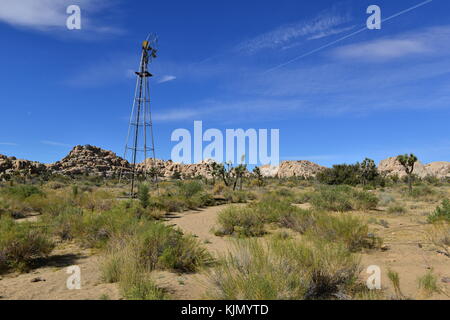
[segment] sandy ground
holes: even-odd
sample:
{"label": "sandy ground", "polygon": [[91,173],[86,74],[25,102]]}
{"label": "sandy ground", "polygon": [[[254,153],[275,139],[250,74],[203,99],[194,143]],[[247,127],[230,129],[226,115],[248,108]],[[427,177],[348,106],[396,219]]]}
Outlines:
{"label": "sandy ground", "polygon": [[[167,222],[168,224],[179,228],[187,234],[191,234],[197,237],[207,250],[216,257],[220,255],[228,252],[232,244],[232,239],[224,237],[218,237],[213,234],[212,230],[216,224],[216,219],[219,212],[228,205],[222,205],[220,206],[212,207],[171,215]],[[168,272],[155,272],[155,280],[157,284],[168,291],[174,299],[205,299],[208,288],[210,285],[206,270],[195,274],[176,274]]]}
{"label": "sandy ground", "polygon": [[[450,284],[440,281],[446,277],[450,277],[450,258],[438,253],[436,248],[428,239],[424,212],[433,206],[424,204],[402,215],[388,214],[386,208],[364,213],[360,212],[352,213],[364,219],[382,219],[388,222],[387,228],[373,222],[369,223],[371,230],[382,237],[389,249],[385,251],[376,250],[361,254],[362,273],[361,278],[366,279],[368,275],[365,270],[369,265],[378,265],[382,271],[382,285],[389,297],[393,295],[392,285],[386,276],[389,268],[399,273],[401,290],[405,297],[416,299],[450,299]],[[100,255],[81,249],[74,245],[68,245],[63,248],[56,249],[44,266],[25,274],[3,276],[0,280],[0,299],[98,299],[105,297],[112,299],[121,299],[116,284],[103,284],[100,279],[99,264]],[[172,214],[165,223],[181,228],[185,233],[194,234],[210,252],[216,256],[228,252],[232,245],[232,239],[225,237],[216,237],[211,230],[216,226],[217,215],[226,205]],[[210,285],[206,271],[193,274],[178,274],[165,271],[154,272],[154,278],[157,284],[166,289],[173,299],[205,299],[207,290]],[[418,291],[418,278],[423,275],[430,269],[438,276],[438,281],[443,293],[426,297]],[[67,290],[66,281],[69,276],[66,272],[67,266],[78,265],[82,273],[82,290]],[[44,281],[34,282],[37,278]],[[308,204],[300,206],[307,208]]]}
{"label": "sandy ground", "polygon": [[[41,263],[45,266],[36,269],[24,274],[9,274],[0,278],[0,299],[17,300],[95,300],[104,298],[115,299],[121,299],[116,285],[102,283],[99,270],[99,256],[94,254],[88,250],[81,250],[75,245],[71,244],[64,247],[55,249],[50,257]],[[67,273],[67,268],[71,266],[79,266],[81,273],[81,289],[69,290],[67,287],[67,280],[72,275]]]}
{"label": "sandy ground", "polygon": [[[382,276],[381,280],[382,286],[388,289],[388,295],[393,295],[392,286],[386,272],[390,269],[398,273],[400,277],[400,287],[402,292],[407,298],[418,299],[450,299],[450,284],[442,282],[443,278],[450,277],[450,258],[437,252],[439,248],[433,245],[428,238],[429,225],[425,224],[425,217],[420,212],[409,212],[405,215],[397,216],[381,211],[377,212],[371,212],[370,216],[387,221],[389,225],[388,228],[379,225],[369,224],[374,232],[383,238],[383,242],[390,248],[386,251],[372,251],[362,255],[362,267],[366,268],[371,265],[378,265],[382,271]],[[434,294],[430,297],[423,295],[418,288],[418,278],[423,276],[431,269],[438,279],[438,284],[445,293],[439,294]],[[363,270],[362,278],[368,277]]]}

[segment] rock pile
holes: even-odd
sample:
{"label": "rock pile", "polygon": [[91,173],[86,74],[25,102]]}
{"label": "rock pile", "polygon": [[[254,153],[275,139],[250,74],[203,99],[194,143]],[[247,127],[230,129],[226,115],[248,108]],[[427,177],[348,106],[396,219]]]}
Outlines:
{"label": "rock pile", "polygon": [[166,161],[158,159],[155,160],[155,164],[153,165],[153,159],[147,159],[147,161],[142,163],[138,165],[138,169],[141,173],[147,168],[156,167],[162,177],[170,178],[171,177],[179,174],[182,177],[188,178],[189,177],[191,178],[199,176],[211,178],[211,175],[209,170],[209,166],[212,160],[205,160],[200,163],[196,164],[186,164],[176,163],[170,160]]}
{"label": "rock pile", "polygon": [[41,163],[27,160],[18,159],[14,157],[8,157],[0,154],[0,181],[9,178],[14,175],[24,176],[34,174],[39,174],[43,173],[47,171],[47,166]]}
{"label": "rock pile", "polygon": [[313,177],[319,172],[326,168],[315,163],[305,160],[300,160],[298,161],[282,161],[279,166],[271,166],[269,165],[261,166],[261,172],[263,176],[268,177],[288,178],[291,177],[308,178]]}
{"label": "rock pile", "polygon": [[[419,161],[415,163],[415,164],[413,173],[421,178],[424,178],[428,176],[439,178],[450,178],[450,162],[434,162],[424,165]],[[400,178],[406,175],[405,171],[402,165],[397,161],[396,157],[390,157],[390,158],[380,161],[378,168],[379,172],[387,176],[391,176],[398,175]]]}
{"label": "rock pile", "polygon": [[[118,177],[121,171],[126,173],[131,171],[131,166],[128,161],[118,156],[113,152],[89,145],[74,147],[66,157],[54,164],[46,164],[0,155],[0,181],[5,180],[15,175],[23,176],[45,174],[58,174],[70,176],[84,175],[89,176],[97,176],[109,178]],[[211,178],[209,168],[211,159],[197,164],[184,164],[176,163],[170,160],[166,161],[157,159],[154,164],[152,158],[146,161],[137,165],[137,171],[142,172],[147,168],[156,167],[162,177],[169,178],[176,175],[185,178],[201,176]],[[295,177],[308,178],[313,177],[326,168],[309,161],[302,160],[298,161],[282,161],[279,166],[264,165],[260,167],[262,176],[284,178]],[[422,178],[429,176],[440,178],[450,178],[450,162],[435,162],[425,165],[417,161],[415,166],[414,173]],[[397,175],[402,178],[405,174],[404,169],[394,156],[379,162],[378,171],[388,176]]]}
{"label": "rock pile", "polygon": [[128,171],[130,170],[130,163],[117,155],[113,152],[89,145],[81,146],[80,145],[73,148],[67,156],[54,164],[48,165],[48,169],[50,173],[72,176],[79,175],[83,175],[107,177],[107,178],[116,177],[120,174],[121,170]]}

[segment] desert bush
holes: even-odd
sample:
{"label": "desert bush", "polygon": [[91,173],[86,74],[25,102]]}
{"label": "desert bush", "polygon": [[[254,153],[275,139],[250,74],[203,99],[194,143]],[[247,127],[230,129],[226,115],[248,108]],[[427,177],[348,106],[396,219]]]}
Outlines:
{"label": "desert bush", "polygon": [[53,234],[63,240],[76,240],[84,247],[88,248],[99,247],[103,247],[112,236],[118,234],[128,234],[133,233],[139,224],[152,219],[144,213],[139,212],[139,210],[146,211],[137,204],[120,203],[111,210],[103,212],[93,212],[74,207],[69,207],[65,209],[56,216],[44,215],[42,220],[50,227]]}
{"label": "desert bush", "polygon": [[280,226],[291,229],[302,234],[304,233],[314,225],[316,221],[315,216],[312,211],[296,208],[294,210],[285,212],[280,215],[278,222]]}
{"label": "desert bush", "polygon": [[126,273],[122,279],[121,278],[120,287],[123,295],[125,299],[130,300],[162,300],[169,299],[165,291],[157,286],[153,280],[150,274],[137,271],[138,272]]}
{"label": "desert bush", "polygon": [[23,200],[33,195],[42,195],[43,193],[40,188],[37,187],[32,185],[15,185],[9,187],[2,190],[2,192],[10,196],[15,197],[21,200]]}
{"label": "desert bush", "polygon": [[428,216],[428,222],[433,223],[437,221],[441,221],[444,220],[450,222],[450,200],[448,199],[443,199],[440,206],[437,206],[434,212]]}
{"label": "desert bush", "polygon": [[332,242],[340,242],[344,244],[349,251],[354,252],[360,251],[362,249],[371,249],[381,247],[381,239],[372,234],[369,233],[368,225],[358,218],[348,214],[336,216],[328,214],[316,214],[314,226],[306,231],[306,236],[312,239],[317,238]]}
{"label": "desert bush", "polygon": [[428,270],[426,274],[421,277],[418,278],[418,286],[419,288],[424,294],[427,297],[431,296],[434,293],[440,293],[441,289],[439,288],[437,276],[433,273],[433,270]]}
{"label": "desert bush", "polygon": [[139,184],[138,189],[137,196],[140,203],[143,208],[147,208],[149,204],[149,197],[150,199],[149,193],[149,189],[148,185],[144,184]]}
{"label": "desert bush", "polygon": [[221,181],[217,182],[215,182],[213,188],[213,194],[218,195],[223,193],[227,188],[223,182]]}
{"label": "desert bush", "polygon": [[394,202],[395,202],[395,198],[391,195],[387,193],[381,193],[379,196],[379,204],[382,206],[386,206]]}
{"label": "desert bush", "polygon": [[311,204],[317,209],[323,210],[338,211],[362,210],[375,209],[378,203],[378,198],[374,195],[366,191],[360,191],[348,186],[328,186],[326,187],[321,187],[317,192],[312,194],[311,199]]}
{"label": "desert bush", "polygon": [[13,219],[6,217],[0,217],[0,273],[11,270],[26,271],[32,266],[33,261],[37,258],[45,257],[53,250],[54,246],[45,229],[38,226],[38,225],[26,222],[22,223],[16,223]]}
{"label": "desert bush", "polygon": [[58,181],[50,181],[44,186],[47,188],[54,190],[56,190],[64,188],[67,185],[63,183]]}
{"label": "desert bush", "polygon": [[312,198],[313,194],[312,192],[301,192],[297,194],[296,194],[294,199],[293,202],[295,203],[302,204],[310,202],[311,198]]}
{"label": "desert bush", "polygon": [[108,254],[103,273],[106,280],[112,282],[116,281],[120,278],[120,274],[128,263],[133,263],[149,271],[157,269],[170,270],[174,270],[182,272],[194,272],[213,261],[211,255],[201,245],[197,239],[192,236],[185,235],[180,231],[161,223],[148,221],[139,225],[132,233],[126,234],[116,234],[111,240],[108,245]]}
{"label": "desert bush", "polygon": [[354,186],[360,183],[360,168],[359,164],[350,165],[346,164],[341,164],[339,165],[335,165],[334,164],[332,168],[328,168],[320,172],[316,176],[317,180],[321,183],[331,185],[352,185]]}
{"label": "desert bush", "polygon": [[265,300],[286,299],[330,299],[348,291],[356,283],[359,270],[359,261],[342,246],[337,244],[318,242],[310,243],[293,240],[281,240],[271,239],[266,246],[254,239],[237,242],[233,251],[222,259],[222,263],[217,266],[210,276],[215,287],[209,294],[212,298],[225,300],[232,299]]}
{"label": "desert bush", "polygon": [[178,193],[186,198],[189,198],[203,191],[203,185],[201,182],[197,181],[193,180],[195,181],[180,181],[176,183],[176,184],[178,188]]}
{"label": "desert bush", "polygon": [[387,211],[391,214],[405,214],[407,210],[403,207],[404,206],[394,204],[394,205],[389,206]]}
{"label": "desert bush", "polygon": [[228,189],[224,191],[224,197],[228,202],[233,203],[246,203],[251,198],[255,198],[252,193],[246,191],[238,190],[232,191],[234,190]]}
{"label": "desert bush", "polygon": [[261,201],[248,205],[248,208],[255,210],[261,218],[265,223],[269,223],[278,222],[281,216],[289,213],[295,211],[295,207],[290,204],[290,202],[286,201],[274,196],[273,194],[265,194],[261,200]]}
{"label": "desert bush", "polygon": [[138,240],[138,244],[137,249],[142,260],[141,263],[146,266],[151,270],[159,268],[176,270],[186,272],[192,272],[197,270],[202,266],[210,262],[211,258],[209,254],[194,237],[185,235],[180,231],[172,228],[160,223],[150,222],[145,225],[145,228],[141,227],[135,236]]}
{"label": "desert bush", "polygon": [[444,220],[434,222],[427,231],[427,235],[428,239],[444,253],[450,257],[450,223]]}
{"label": "desert bush", "polygon": [[249,236],[259,236],[265,234],[264,225],[264,220],[256,209],[240,206],[231,206],[222,210],[219,214],[217,219],[219,226],[217,230],[215,230],[215,234],[221,236],[226,235]]}
{"label": "desert bush", "polygon": [[317,209],[321,210],[342,211],[348,211],[352,210],[351,198],[349,194],[350,187],[336,186],[338,187],[324,187],[320,188],[317,192],[313,194],[311,200],[311,204]]}

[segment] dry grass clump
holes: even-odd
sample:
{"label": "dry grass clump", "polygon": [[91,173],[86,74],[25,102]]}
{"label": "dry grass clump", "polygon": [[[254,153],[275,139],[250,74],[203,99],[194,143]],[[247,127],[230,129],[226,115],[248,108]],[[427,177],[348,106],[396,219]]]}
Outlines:
{"label": "dry grass clump", "polygon": [[265,234],[264,223],[264,218],[255,210],[249,207],[237,206],[231,206],[222,210],[219,214],[217,219],[219,227],[214,231],[215,235],[221,236],[228,235],[245,236],[249,237],[254,236],[260,236]]}
{"label": "dry grass clump", "polygon": [[349,186],[341,185],[336,186],[323,186],[319,188],[319,190],[311,195],[311,203],[316,209],[323,210],[342,212],[354,210],[366,210],[375,209],[379,200],[374,194],[366,191],[360,191]]}
{"label": "dry grass clump", "polygon": [[38,258],[46,257],[54,249],[54,244],[51,240],[45,229],[33,223],[16,223],[12,218],[6,217],[2,217],[0,220],[0,274],[12,270],[21,271],[19,272],[28,271],[31,267],[33,262]]}
{"label": "dry grass clump", "polygon": [[381,247],[382,241],[380,238],[373,234],[369,233],[368,225],[358,218],[347,214],[338,216],[327,214],[319,214],[315,216],[316,220],[313,226],[307,230],[305,235],[312,239],[317,238],[332,242],[341,242],[350,252],[356,252],[365,249],[375,249]]}
{"label": "dry grass clump", "polygon": [[342,246],[337,244],[321,242],[302,242],[295,240],[272,240],[265,245],[254,239],[249,239],[237,241],[234,251],[223,257],[222,262],[210,275],[215,288],[210,292],[210,296],[215,299],[281,300],[296,299],[334,299],[345,297],[354,288],[359,272],[359,260]]}
{"label": "dry grass clump", "polygon": [[438,221],[431,225],[428,230],[427,235],[428,239],[443,253],[450,257],[450,223],[445,221]]}
{"label": "dry grass clump", "polygon": [[161,300],[167,298],[165,292],[156,286],[152,279],[149,271],[139,264],[139,257],[135,248],[133,239],[128,239],[125,243],[125,238],[120,240],[116,239],[110,243],[106,256],[101,265],[103,280],[108,283],[118,283],[123,296],[129,300]]}
{"label": "dry grass clump", "polygon": [[127,234],[117,235],[109,241],[106,254],[102,266],[102,274],[105,281],[110,283],[118,282],[124,296],[128,299],[161,299],[166,297],[164,291],[156,287],[151,278],[151,271],[158,269],[165,270],[174,270],[180,272],[195,272],[204,266],[209,265],[213,262],[212,256],[204,249],[196,238],[185,235],[180,231],[157,222],[148,222],[139,226],[133,234]]}
{"label": "dry grass clump", "polygon": [[421,277],[418,278],[418,287],[421,291],[425,297],[429,297],[433,295],[435,293],[441,293],[442,291],[438,284],[438,280],[437,276],[433,273],[433,270],[429,270],[426,274]]}
{"label": "dry grass clump", "polygon": [[442,200],[441,205],[436,207],[435,211],[428,217],[428,222],[432,223],[440,221],[445,221],[450,222],[450,200],[446,199]]}
{"label": "dry grass clump", "polygon": [[406,213],[407,211],[404,206],[402,206],[398,204],[394,204],[390,206],[389,206],[387,210],[388,213],[393,214],[401,215]]}

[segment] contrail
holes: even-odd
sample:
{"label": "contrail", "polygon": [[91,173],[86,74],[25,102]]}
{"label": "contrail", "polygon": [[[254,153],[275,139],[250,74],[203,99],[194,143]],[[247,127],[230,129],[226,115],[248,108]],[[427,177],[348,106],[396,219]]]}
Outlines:
{"label": "contrail", "polygon": [[[350,34],[340,38],[327,44],[306,53],[302,55],[296,57],[282,64],[278,65],[263,72],[262,75],[273,71],[283,67],[291,63],[310,55],[322,50],[335,44],[339,42],[349,38],[368,29],[365,25],[364,27]],[[385,19],[382,19],[381,22],[386,22],[390,20],[403,14],[425,5],[433,1],[434,0],[428,0],[423,2],[404,10],[393,15]]]}

